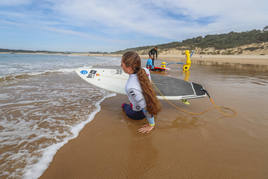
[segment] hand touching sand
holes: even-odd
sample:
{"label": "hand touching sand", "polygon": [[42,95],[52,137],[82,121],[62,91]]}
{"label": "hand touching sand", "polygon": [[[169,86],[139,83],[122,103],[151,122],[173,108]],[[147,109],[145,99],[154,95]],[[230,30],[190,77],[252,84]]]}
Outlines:
{"label": "hand touching sand", "polygon": [[148,133],[153,130],[154,126],[149,126],[151,125],[147,124],[143,126],[139,129],[138,130],[139,133],[144,133],[142,134]]}

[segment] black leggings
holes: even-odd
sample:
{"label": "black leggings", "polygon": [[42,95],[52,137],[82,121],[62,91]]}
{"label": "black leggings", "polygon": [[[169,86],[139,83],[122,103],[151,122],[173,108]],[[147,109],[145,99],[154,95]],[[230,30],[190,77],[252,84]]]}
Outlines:
{"label": "black leggings", "polygon": [[123,104],[122,107],[127,116],[132,119],[136,120],[140,120],[145,118],[145,116],[142,110],[140,111],[134,111],[129,104]]}

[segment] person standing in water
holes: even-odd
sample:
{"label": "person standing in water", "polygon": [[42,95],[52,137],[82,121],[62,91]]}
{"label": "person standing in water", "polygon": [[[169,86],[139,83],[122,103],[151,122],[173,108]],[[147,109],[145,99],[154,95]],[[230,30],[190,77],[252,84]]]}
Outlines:
{"label": "person standing in water", "polygon": [[154,118],[158,113],[161,109],[160,103],[156,96],[156,94],[153,88],[151,81],[150,73],[148,69],[141,67],[141,60],[139,55],[136,52],[130,51],[123,54],[121,62],[121,67],[125,73],[129,74],[129,77],[125,87],[125,90],[130,102],[130,104],[123,103],[122,106],[123,110],[129,118],[136,120],[147,118],[148,123],[140,128],[138,132],[144,133],[148,133],[154,128],[155,124]]}
{"label": "person standing in water", "polygon": [[149,56],[152,60],[152,63],[154,67],[154,60],[157,60],[158,55],[158,51],[156,50],[159,48],[155,47],[149,51]]}

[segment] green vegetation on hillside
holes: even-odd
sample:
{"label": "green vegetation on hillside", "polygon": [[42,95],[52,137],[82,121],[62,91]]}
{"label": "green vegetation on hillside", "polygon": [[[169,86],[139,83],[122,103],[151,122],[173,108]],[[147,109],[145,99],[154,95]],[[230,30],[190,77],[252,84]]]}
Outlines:
{"label": "green vegetation on hillside", "polygon": [[[268,42],[268,26],[267,26],[262,30],[253,30],[245,32],[232,32],[225,34],[206,35],[205,37],[200,36],[193,38],[184,40],[181,42],[172,42],[170,43],[157,45],[159,49],[160,50],[164,50],[168,49],[173,48],[180,50],[199,48],[203,49],[213,47],[217,50],[218,50],[237,47],[242,45],[246,45],[254,43],[257,43]],[[132,50],[137,51],[142,50],[146,50],[154,47],[152,46],[145,46],[143,47],[131,48],[115,52],[113,53],[124,53],[125,51]]]}
{"label": "green vegetation on hillside", "polygon": [[254,30],[250,31],[237,33],[239,32],[231,32],[227,34],[212,35],[208,35],[204,37],[204,38],[200,36],[195,38],[184,40],[180,45],[194,48],[195,47],[206,48],[213,47],[216,49],[222,49],[238,47],[238,46],[250,44],[255,43],[268,42],[268,31]]}

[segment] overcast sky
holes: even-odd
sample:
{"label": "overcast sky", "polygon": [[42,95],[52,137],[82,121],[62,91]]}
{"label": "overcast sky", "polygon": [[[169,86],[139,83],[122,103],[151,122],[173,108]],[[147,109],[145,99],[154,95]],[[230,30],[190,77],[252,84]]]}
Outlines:
{"label": "overcast sky", "polygon": [[188,38],[213,34],[227,33],[231,31],[239,32],[255,29],[262,29],[268,25],[268,0],[153,0],[49,0],[0,0],[0,48],[42,50],[71,51],[113,51],[133,47],[166,43],[174,41],[181,41]]}

